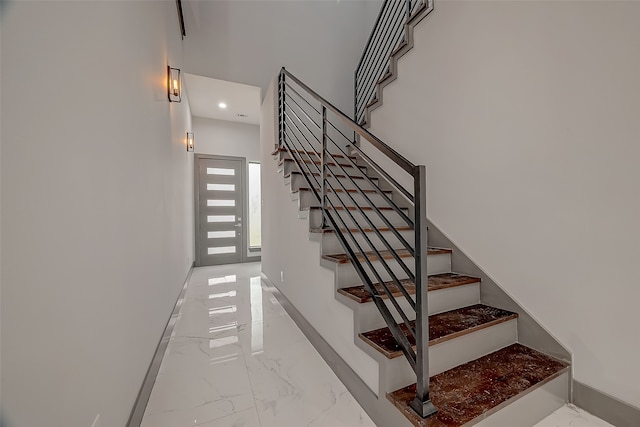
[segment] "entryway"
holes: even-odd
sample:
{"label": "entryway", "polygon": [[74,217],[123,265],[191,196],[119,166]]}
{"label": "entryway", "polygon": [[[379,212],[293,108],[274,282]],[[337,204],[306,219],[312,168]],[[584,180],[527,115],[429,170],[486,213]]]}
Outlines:
{"label": "entryway", "polygon": [[255,234],[260,233],[259,225],[250,224],[249,205],[249,182],[247,162],[245,158],[202,154],[196,154],[194,168],[195,173],[196,247],[196,266],[207,266],[253,261],[257,258],[251,255],[251,244],[249,234],[255,241]]}

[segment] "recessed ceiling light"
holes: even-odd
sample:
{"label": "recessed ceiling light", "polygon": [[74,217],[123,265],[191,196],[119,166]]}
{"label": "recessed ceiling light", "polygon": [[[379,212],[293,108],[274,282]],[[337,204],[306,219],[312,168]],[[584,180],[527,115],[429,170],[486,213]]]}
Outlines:
{"label": "recessed ceiling light", "polygon": [[219,108],[224,109],[228,108],[227,107],[227,104],[223,102],[221,102],[218,104]]}

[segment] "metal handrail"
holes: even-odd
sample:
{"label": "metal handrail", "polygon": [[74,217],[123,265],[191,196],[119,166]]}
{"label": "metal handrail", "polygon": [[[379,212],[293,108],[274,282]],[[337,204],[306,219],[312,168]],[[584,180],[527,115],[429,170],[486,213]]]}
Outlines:
{"label": "metal handrail", "polygon": [[[375,191],[396,211],[409,226],[413,227],[413,221],[403,212],[397,206],[384,192],[378,185],[374,184],[372,180],[366,175],[362,176],[373,186]],[[351,163],[351,167],[358,168],[359,166],[355,162],[331,137],[327,135],[327,138],[333,142],[336,147],[345,157]],[[296,118],[319,143],[321,142],[301,119],[296,112],[292,111],[293,114]],[[396,186],[402,191],[406,192],[406,190],[402,187],[385,172],[383,172],[383,176],[386,176],[391,183]],[[310,118],[307,113],[302,110],[302,112],[318,129],[322,128]],[[374,205],[369,198],[363,194],[363,196],[372,207]],[[396,236],[402,241],[404,240],[400,235],[396,234]],[[413,252],[413,249],[408,247],[406,243],[405,245],[409,251]],[[360,191],[361,190],[355,181],[354,183]],[[413,202],[413,196],[410,197],[412,204]],[[322,133],[326,135],[326,128]],[[328,153],[331,157],[335,159],[331,153]],[[300,105],[292,99],[297,106]],[[381,171],[383,169],[377,168]],[[320,154],[317,151],[316,154]],[[386,219],[382,217],[384,221]],[[343,136],[345,135],[340,132]],[[336,162],[339,167],[340,165]]]}
{"label": "metal handrail", "polygon": [[[289,72],[282,67],[279,77],[278,121],[279,145],[288,155],[309,186],[313,195],[319,203],[321,228],[332,230],[355,269],[366,290],[370,292],[376,305],[389,329],[416,374],[416,397],[410,406],[423,417],[431,416],[437,411],[429,399],[427,268],[426,211],[426,175],[424,165],[415,165],[363,128]],[[354,132],[353,138],[362,138],[410,175],[413,181],[413,194],[403,187],[349,138],[342,131],[345,127]],[[381,209],[392,211],[413,230],[413,247]],[[373,218],[379,218],[410,256],[403,259],[374,222]],[[347,147],[351,147],[382,179],[371,178],[347,152]],[[412,218],[405,213],[406,207],[400,207],[386,192],[383,185],[388,185],[402,195],[404,202],[411,205]],[[403,309],[390,287],[392,283],[397,288],[415,313],[415,326],[410,319],[412,314]],[[417,288],[414,300],[404,284],[411,280]],[[376,192],[387,208],[379,206],[366,192]],[[392,267],[383,254],[388,252],[400,269]],[[359,194],[365,206],[360,206],[353,193]],[[357,180],[371,186],[372,190],[365,190]],[[367,233],[372,231],[379,243],[375,243]],[[416,339],[415,351],[409,340],[409,336]],[[344,162],[338,158],[340,153],[346,158]],[[409,279],[399,279],[399,272]],[[405,329],[395,321],[400,318]],[[390,306],[383,301],[383,296],[389,300]],[[366,212],[372,212],[378,217],[372,217]],[[302,101],[311,108],[304,107]],[[345,183],[352,185],[350,190]]]}
{"label": "metal handrail", "polygon": [[354,120],[363,125],[367,117],[367,107],[376,103],[377,97],[377,87],[379,82],[386,81],[388,76],[395,76],[395,64],[392,58],[398,51],[409,43],[411,36],[406,30],[427,15],[432,8],[433,0],[385,0],[382,6],[354,73]]}
{"label": "metal handrail", "polygon": [[[348,173],[342,164],[336,159],[332,153],[328,152],[327,155],[331,157],[335,163],[360,192],[363,198],[367,201],[369,205],[378,215],[410,253],[413,257],[415,252],[409,244],[393,226],[388,219],[375,205]],[[377,229],[371,220],[364,213],[351,194],[346,192],[346,188],[340,180],[338,182],[356,208],[362,213],[368,224],[385,246],[391,253],[393,257],[412,281],[415,281],[415,275],[408,268],[393,249],[391,244],[387,241]],[[375,247],[371,246],[379,257],[385,269],[407,299],[412,307],[415,308],[415,302],[410,299],[409,295],[403,287],[386,262],[380,255]],[[382,191],[379,187],[374,185],[375,189],[389,201],[391,207],[404,218],[411,227],[413,223]],[[312,135],[320,144],[320,141],[300,119],[296,113],[292,111],[292,113],[298,120]],[[346,157],[353,165],[354,168],[359,167],[345,152],[334,142],[336,146]],[[286,112],[284,117],[288,118],[301,135],[302,131]],[[332,139],[326,135],[326,126],[323,130],[323,136],[330,140]],[[344,205],[342,198],[336,195],[342,204]],[[364,175],[364,178],[372,182],[368,176]],[[322,190],[322,194],[326,194],[326,190]],[[316,165],[317,172],[320,172]],[[317,155],[321,153],[315,152]],[[324,144],[326,147],[326,140]]]}
{"label": "metal handrail", "polygon": [[[350,259],[354,264],[361,279],[370,293],[374,296],[374,301],[385,319],[393,319],[393,316],[386,306],[380,299],[375,297],[379,295],[372,281],[366,274],[359,260],[346,240],[343,234],[337,226],[335,220],[332,215],[328,212],[326,207],[323,207],[323,220],[327,219],[337,231],[337,234]],[[396,324],[393,322],[388,324],[393,337],[400,345],[411,366],[415,369],[417,357],[405,335]],[[403,322],[417,341],[417,332],[413,331],[409,320],[400,308],[388,287],[382,279],[369,258],[365,254],[364,258],[365,262],[383,288],[388,299],[390,299],[403,318]],[[360,254],[366,253],[349,230],[347,233]],[[299,143],[303,153],[310,159],[309,152],[305,150],[301,140],[294,135],[295,139]],[[303,160],[302,164],[307,171],[313,178],[318,185],[319,183],[311,171],[310,167],[308,167]],[[341,216],[336,215],[336,218],[341,222],[343,227],[348,230],[347,224]],[[295,161],[300,171],[302,171],[300,161],[296,157]],[[337,211],[336,207],[330,200],[331,208]],[[303,173],[308,183],[312,185],[307,175]],[[353,215],[347,210],[350,219],[354,220]],[[291,156],[293,152],[287,147],[287,150]],[[321,170],[313,163],[317,171]],[[363,232],[362,228],[358,227],[360,232]],[[378,252],[379,259],[383,259]],[[319,200],[321,196],[317,196]]]}
{"label": "metal handrail", "polygon": [[[327,155],[331,157],[336,165],[355,186],[362,196],[397,238],[409,252],[411,256],[415,256],[415,252],[413,248],[393,226],[388,219],[375,205],[348,173],[342,164],[336,159],[332,153],[328,152]],[[391,244],[384,238],[374,225],[370,218],[364,217],[368,224],[388,250],[390,251],[393,257],[405,272],[411,281],[415,281],[415,275],[408,268],[393,249]],[[364,175],[365,179],[372,183],[375,189],[401,217],[409,226],[413,227],[414,223],[378,186],[374,184],[368,176]],[[415,308],[415,302],[411,300],[408,293],[402,286],[384,259],[381,260],[385,269],[407,299],[412,307]],[[326,126],[323,129],[323,138],[325,137],[332,142],[351,164],[354,169],[359,167],[339,146],[333,139],[326,134]],[[320,140],[299,117],[295,111],[290,111],[319,144]],[[286,112],[285,115],[299,132],[304,133]],[[347,193],[347,195],[356,206],[360,212],[364,214],[351,195]],[[315,125],[319,127],[304,111],[302,111],[309,119]],[[343,190],[346,190],[341,181],[338,181]],[[326,190],[321,193],[326,195]],[[321,154],[316,151],[316,155]],[[326,141],[323,142],[326,147]],[[299,106],[297,102],[293,102]],[[325,119],[322,123],[326,123]],[[285,101],[285,106],[288,105]],[[376,247],[374,250],[377,253]]]}
{"label": "metal handrail", "polygon": [[309,94],[314,99],[319,102],[336,115],[353,131],[362,138],[364,138],[381,152],[391,159],[395,163],[407,172],[412,174],[416,166],[386,144],[362,127],[333,105],[314,91],[283,67],[280,73],[289,78],[297,84]]}

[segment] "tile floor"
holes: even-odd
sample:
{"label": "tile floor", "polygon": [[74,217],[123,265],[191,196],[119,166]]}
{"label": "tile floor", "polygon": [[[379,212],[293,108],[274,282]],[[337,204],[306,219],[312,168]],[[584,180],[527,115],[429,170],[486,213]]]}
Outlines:
{"label": "tile floor", "polygon": [[[183,304],[142,421],[142,427],[185,427],[192,426],[215,427],[329,427],[376,426],[289,317],[271,293],[261,285],[259,262],[194,269]],[[565,406],[534,427],[610,427],[610,425],[572,406]]]}
{"label": "tile floor", "polygon": [[566,405],[555,412],[533,427],[615,427],[610,424],[600,419],[573,405]]}
{"label": "tile floor", "polygon": [[376,426],[370,419],[293,322],[270,292],[262,288],[259,263],[195,268],[187,289],[184,302],[143,418],[142,427],[185,427],[189,426],[220,427],[298,427],[302,426],[323,427]]}

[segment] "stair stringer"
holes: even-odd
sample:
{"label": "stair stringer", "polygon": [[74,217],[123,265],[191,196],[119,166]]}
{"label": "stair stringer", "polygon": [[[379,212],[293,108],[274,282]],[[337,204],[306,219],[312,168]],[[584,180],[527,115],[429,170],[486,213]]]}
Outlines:
{"label": "stair stringer", "polygon": [[[454,242],[450,239],[432,222],[427,218],[426,225],[428,229],[428,245],[432,247],[443,247],[452,249],[451,260],[452,271],[481,278],[481,303],[518,313],[518,335],[520,343],[563,361],[572,362],[572,353],[565,347],[524,308],[513,298],[486,272],[482,269]],[[392,188],[385,179],[377,174],[371,167],[369,174],[374,174],[379,178],[381,185]],[[394,176],[399,182],[409,189],[405,175]],[[360,165],[367,166],[368,162],[356,153]],[[393,177],[395,170],[390,167],[386,169]]]}
{"label": "stair stringer", "polygon": [[481,278],[480,299],[482,303],[518,313],[518,338],[520,343],[541,352],[563,361],[572,362],[572,353],[565,347],[524,308],[501,287],[460,248],[443,233],[437,226],[427,219],[427,225],[429,229],[429,244],[433,246],[444,246],[452,249],[452,264],[456,272]]}
{"label": "stair stringer", "polygon": [[414,27],[433,11],[434,7],[434,0],[424,0],[423,6],[415,12],[408,22],[404,24],[404,38],[400,45],[395,48],[390,55],[390,63],[388,72],[381,77],[376,83],[376,88],[374,92],[374,96],[365,107],[364,112],[364,121],[359,124],[365,128],[370,128],[371,112],[383,104],[383,90],[387,85],[396,80],[398,76],[397,63],[401,57],[413,48],[414,44]]}

